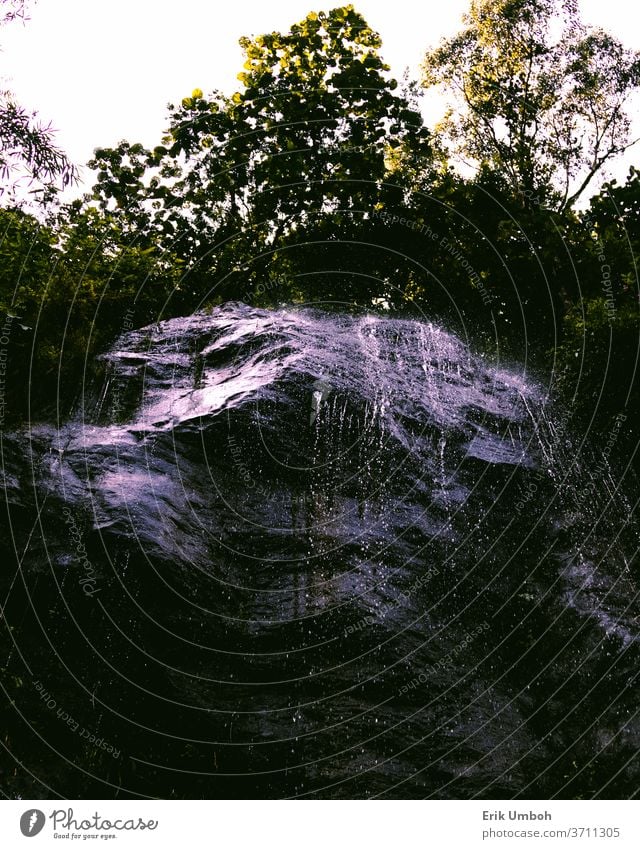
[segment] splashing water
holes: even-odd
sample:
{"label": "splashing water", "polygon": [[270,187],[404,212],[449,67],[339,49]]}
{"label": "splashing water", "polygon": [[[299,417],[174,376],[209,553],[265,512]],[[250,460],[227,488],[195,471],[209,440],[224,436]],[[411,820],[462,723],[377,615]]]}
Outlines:
{"label": "splashing water", "polygon": [[[633,691],[638,658],[637,577],[630,552],[636,539],[627,502],[612,490],[611,470],[600,470],[586,498],[584,481],[594,463],[576,459],[569,432],[559,428],[540,388],[523,374],[490,365],[451,333],[425,322],[294,309],[271,312],[235,304],[125,334],[103,359],[104,380],[72,419],[56,430],[45,424],[6,440],[15,469],[5,465],[6,490],[25,541],[26,588],[52,645],[38,628],[21,631],[20,640],[32,663],[60,676],[78,721],[89,723],[86,691],[90,682],[104,737],[115,739],[130,759],[118,771],[119,793],[180,796],[459,797],[623,795],[631,790],[635,773],[627,763],[640,742]],[[101,760],[82,792],[109,792],[116,765]],[[32,768],[56,771],[70,796],[77,778],[54,755]],[[43,534],[26,534],[36,513]]]}

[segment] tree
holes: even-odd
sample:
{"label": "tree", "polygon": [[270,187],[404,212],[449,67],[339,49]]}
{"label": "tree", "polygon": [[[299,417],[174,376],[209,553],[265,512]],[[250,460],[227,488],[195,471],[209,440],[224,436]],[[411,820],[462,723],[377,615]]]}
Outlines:
{"label": "tree", "polygon": [[327,12],[312,13],[285,33],[270,33],[254,39],[241,39],[246,60],[239,78],[243,87],[230,98],[217,93],[207,98],[198,90],[171,109],[169,130],[162,144],[151,152],[125,142],[118,149],[99,149],[91,166],[99,170],[95,196],[104,209],[119,209],[134,230],[151,210],[151,225],[173,249],[204,273],[215,273],[217,295],[238,297],[237,286],[264,284],[271,278],[294,275],[297,267],[308,273],[319,266],[335,264],[337,252],[353,251],[354,233],[377,206],[398,200],[398,191],[385,186],[396,159],[430,161],[431,141],[416,107],[397,88],[379,54],[380,38],[350,5]]}
{"label": "tree", "polygon": [[[53,141],[51,124],[46,125],[38,121],[36,113],[30,112],[16,102],[10,91],[1,91],[0,96],[0,196],[4,195],[11,203],[15,202],[15,192],[17,187],[26,181],[27,185],[39,184],[38,189],[31,189],[31,193],[40,193],[42,201],[50,199],[55,190],[55,183],[58,179],[64,189],[77,180],[77,170],[64,153]],[[0,0],[0,25],[9,23],[17,19],[26,20],[26,0]]]}
{"label": "tree", "polygon": [[638,140],[630,138],[630,120],[625,108],[630,96],[640,83],[640,54],[626,49],[616,39],[600,29],[587,28],[581,23],[575,0],[472,0],[469,12],[464,16],[465,29],[427,54],[423,68],[423,84],[427,87],[441,85],[455,100],[441,126],[452,148],[477,166],[500,170],[508,180],[512,191],[528,205],[543,203],[561,211],[573,205],[612,158],[622,153]]}
{"label": "tree", "polygon": [[30,113],[20,105],[16,103],[9,92],[2,92],[0,98],[0,194],[7,194],[13,199],[17,186],[26,180],[27,185],[39,184],[39,188],[31,191],[41,193],[44,200],[49,199],[55,190],[54,183],[59,180],[63,189],[77,180],[77,171],[64,152],[52,142],[52,125],[44,125],[37,121],[35,113]]}

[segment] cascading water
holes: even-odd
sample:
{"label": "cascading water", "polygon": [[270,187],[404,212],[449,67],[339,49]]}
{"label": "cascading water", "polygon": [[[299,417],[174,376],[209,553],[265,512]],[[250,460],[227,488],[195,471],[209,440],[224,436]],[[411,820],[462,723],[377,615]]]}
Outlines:
{"label": "cascading water", "polygon": [[[638,575],[632,561],[638,537],[624,496],[612,490],[608,471],[577,460],[569,432],[548,415],[542,390],[517,372],[491,366],[453,335],[423,322],[369,316],[351,317],[304,309],[270,312],[237,305],[127,333],[104,359],[104,379],[73,419],[57,428],[43,425],[3,438],[3,463],[10,535],[6,547],[22,557],[22,575],[12,585],[4,612],[14,633],[9,648],[10,697],[20,704],[25,726],[14,732],[43,740],[15,791],[23,795],[207,797],[476,797],[625,796],[638,781],[633,758],[640,740],[634,693],[638,664]],[[74,723],[107,744],[89,744]]]}

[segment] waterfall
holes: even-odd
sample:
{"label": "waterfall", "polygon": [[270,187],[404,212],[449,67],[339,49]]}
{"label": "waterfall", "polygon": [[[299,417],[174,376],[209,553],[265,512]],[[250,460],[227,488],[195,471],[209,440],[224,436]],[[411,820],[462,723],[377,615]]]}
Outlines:
{"label": "waterfall", "polygon": [[[133,794],[204,796],[424,797],[577,796],[590,792],[596,771],[613,795],[627,792],[634,776],[623,767],[640,743],[632,692],[638,661],[637,527],[602,446],[579,444],[566,411],[524,370],[493,363],[443,327],[423,321],[295,308],[270,311],[229,303],[212,311],[126,332],[103,357],[103,376],[68,421],[6,436],[3,444],[10,533],[24,553],[23,583],[15,581],[5,613],[26,659],[49,693],[64,685],[65,710],[88,728],[99,713],[101,734],[128,755],[125,763],[90,752],[76,755],[85,766],[101,758],[98,772]],[[30,711],[56,745],[35,768],[62,774],[70,796],[78,779],[60,754],[74,743],[34,697]],[[81,795],[103,794],[98,779],[88,779]]]}

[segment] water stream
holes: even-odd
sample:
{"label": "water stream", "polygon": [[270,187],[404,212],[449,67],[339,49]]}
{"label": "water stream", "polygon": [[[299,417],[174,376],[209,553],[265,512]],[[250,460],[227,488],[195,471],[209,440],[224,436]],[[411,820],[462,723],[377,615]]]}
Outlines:
{"label": "water stream", "polygon": [[632,509],[596,448],[581,450],[540,386],[516,368],[497,368],[445,329],[425,322],[299,309],[264,311],[232,303],[213,311],[126,333],[102,360],[102,380],[87,387],[75,417],[58,425],[37,424],[2,439],[6,521],[4,563],[22,557],[22,571],[4,575],[7,693],[20,710],[11,712],[9,732],[23,764],[6,766],[14,795],[75,797],[544,798],[630,795],[638,784],[638,574]]}

